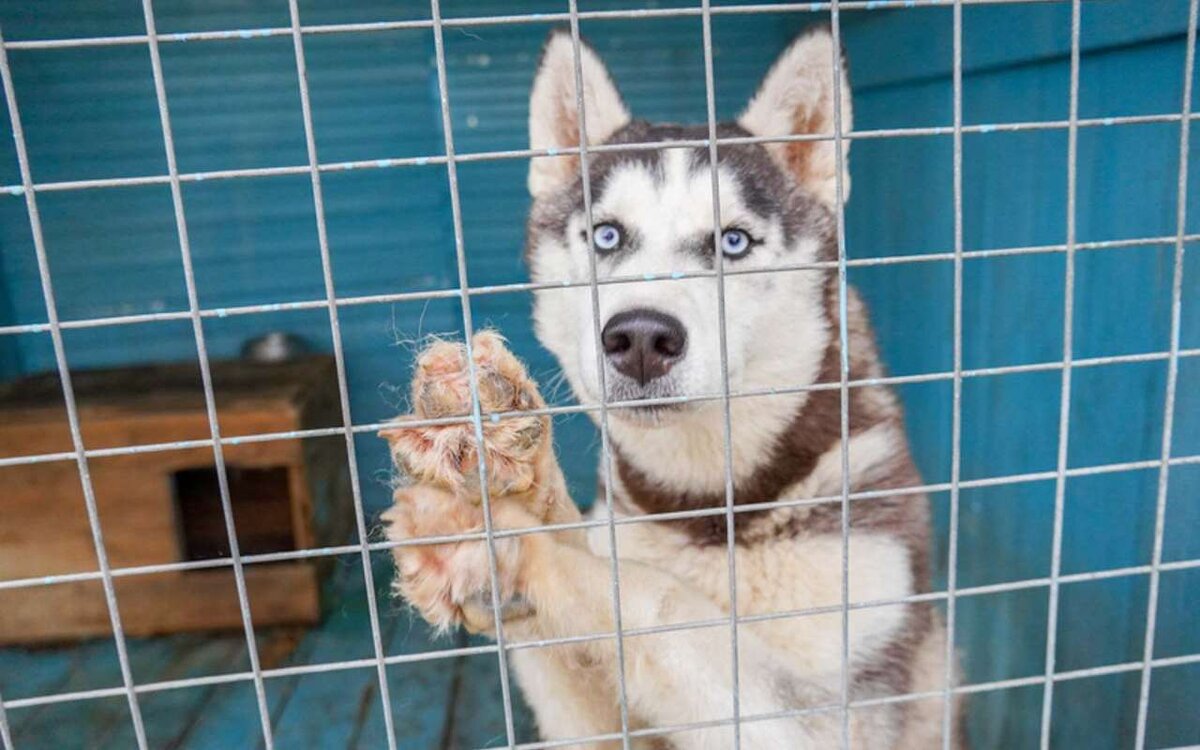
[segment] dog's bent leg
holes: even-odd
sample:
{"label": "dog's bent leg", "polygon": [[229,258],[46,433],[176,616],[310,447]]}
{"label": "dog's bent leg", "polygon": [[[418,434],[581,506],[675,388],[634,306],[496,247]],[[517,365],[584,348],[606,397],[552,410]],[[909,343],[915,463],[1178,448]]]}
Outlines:
{"label": "dog's bent leg", "polygon": [[[626,696],[632,712],[645,726],[667,727],[732,719],[733,683],[732,647],[726,614],[717,605],[669,574],[637,563],[622,562],[620,588],[623,630],[635,632],[623,636]],[[537,613],[533,620],[542,638],[574,637],[614,632],[609,561],[580,548],[558,544],[541,533],[522,537],[520,587]],[[739,632],[739,694],[741,716],[769,715],[829,702],[833,699],[773,658],[770,648],[752,633]],[[741,737],[746,748],[811,747],[811,738],[836,725],[837,717],[831,714],[770,720],[750,720],[740,726]],[[728,724],[669,734],[670,744],[683,750],[707,750],[732,746],[732,727]],[[703,622],[704,626],[638,634],[636,630]],[[597,654],[616,654],[610,638],[595,648]]]}
{"label": "dog's bent leg", "polygon": [[[611,663],[590,662],[587,650],[575,646],[563,645],[512,651],[511,662],[527,701],[533,709],[541,737],[546,740],[564,740],[606,736],[620,731],[620,712],[615,697]],[[622,746],[619,740],[597,740],[570,745],[571,750],[615,750]]]}

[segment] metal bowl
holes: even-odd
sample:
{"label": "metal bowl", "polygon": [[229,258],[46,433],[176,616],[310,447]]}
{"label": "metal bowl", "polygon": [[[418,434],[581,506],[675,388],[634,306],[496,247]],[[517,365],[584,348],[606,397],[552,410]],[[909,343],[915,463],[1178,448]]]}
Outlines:
{"label": "metal bowl", "polygon": [[300,337],[290,333],[279,331],[273,331],[248,340],[241,348],[241,357],[247,360],[259,362],[281,362],[296,358],[311,351],[308,344]]}

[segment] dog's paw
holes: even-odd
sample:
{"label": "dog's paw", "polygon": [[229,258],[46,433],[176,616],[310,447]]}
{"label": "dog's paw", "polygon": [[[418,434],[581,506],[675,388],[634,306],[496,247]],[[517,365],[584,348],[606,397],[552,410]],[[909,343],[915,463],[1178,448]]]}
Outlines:
{"label": "dog's paw", "polygon": [[[411,544],[392,548],[397,574],[393,584],[396,591],[427,621],[442,633],[461,624],[472,632],[491,634],[494,630],[493,587],[487,542],[482,538],[426,544]],[[423,538],[468,535],[481,536],[484,529],[482,509],[464,498],[439,488],[419,485],[397,490],[395,504],[382,515],[388,538],[393,541],[409,541]],[[510,537],[493,539],[502,620],[509,622],[530,616],[534,611],[521,592],[522,537]],[[501,511],[500,518],[507,525],[526,525],[532,522],[514,508]]]}
{"label": "dog's paw", "polygon": [[[472,346],[481,410],[489,494],[508,495],[530,492],[539,482],[539,453],[548,445],[550,426],[548,415],[498,417],[499,414],[543,408],[546,404],[520,361],[506,348],[502,336],[487,330],[474,335]],[[478,448],[474,423],[405,428],[403,417],[394,426],[380,433],[390,441],[394,460],[414,482],[442,487],[457,495],[479,499]],[[472,414],[470,371],[464,344],[438,340],[418,357],[412,384],[413,418],[433,419]]]}

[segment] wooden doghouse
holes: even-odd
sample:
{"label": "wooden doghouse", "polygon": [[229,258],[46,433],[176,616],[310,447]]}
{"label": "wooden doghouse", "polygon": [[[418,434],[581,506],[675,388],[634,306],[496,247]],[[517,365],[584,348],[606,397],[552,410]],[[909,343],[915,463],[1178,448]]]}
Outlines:
{"label": "wooden doghouse", "polygon": [[[229,558],[229,546],[211,444],[89,458],[88,465],[109,562],[112,569]],[[223,447],[240,552],[251,555],[344,543],[353,523],[344,437],[333,435],[319,438],[235,441]],[[73,457],[0,467],[0,581],[95,571],[98,567],[77,464]],[[72,373],[84,446],[90,451],[212,438],[198,365],[191,363]],[[284,363],[213,362],[212,371],[219,424],[223,438],[341,426],[335,369],[331,357],[311,356]],[[123,626],[128,635],[242,627],[233,568],[227,563],[198,569],[119,575],[113,579]],[[0,643],[33,643],[111,634],[111,627],[100,580],[94,579],[0,589]],[[59,378],[49,373],[0,386],[0,458],[73,452]],[[246,564],[244,570],[254,624],[313,623],[319,616],[319,572],[329,558]]]}

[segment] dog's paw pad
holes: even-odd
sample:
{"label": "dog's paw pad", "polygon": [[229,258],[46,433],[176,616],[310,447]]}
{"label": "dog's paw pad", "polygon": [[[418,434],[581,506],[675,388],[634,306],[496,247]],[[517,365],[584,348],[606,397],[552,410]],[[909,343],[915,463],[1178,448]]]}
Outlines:
{"label": "dog's paw pad", "polygon": [[[391,550],[396,566],[395,590],[429,622],[442,632],[462,623],[475,632],[493,630],[495,615],[491,606],[492,578],[488,543],[478,538],[447,540],[466,535],[476,536],[485,528],[481,508],[446,490],[424,486],[398,489],[394,496],[394,505],[381,515],[387,537],[392,541],[405,543]],[[502,620],[528,616],[533,610],[516,588],[521,547],[519,537],[500,537],[492,540],[491,547],[495,560]],[[513,518],[512,514],[500,513],[497,522]],[[421,543],[421,539],[438,539],[432,543]]]}
{"label": "dog's paw pad", "polygon": [[431,344],[418,356],[411,387],[411,397],[415,416],[424,420],[466,415],[471,412],[470,386],[465,347],[460,343],[439,340]]}
{"label": "dog's paw pad", "polygon": [[481,408],[484,413],[523,411],[544,407],[544,403],[534,383],[529,377],[523,364],[506,346],[503,337],[493,331],[484,331],[474,335],[472,348],[479,379],[479,391]]}
{"label": "dog's paw pad", "polygon": [[[482,420],[489,490],[499,494],[525,493],[537,483],[537,455],[549,430],[549,418],[544,415],[500,417],[502,413],[519,412],[544,407],[544,402],[522,363],[507,348],[502,337],[495,332],[483,331],[472,338],[472,351]],[[475,496],[479,491],[478,457],[475,424],[467,423],[407,428],[402,421],[380,434],[390,440],[395,461],[411,478]],[[434,419],[472,414],[471,374],[465,345],[438,340],[419,355],[413,379],[412,400],[416,419]]]}

